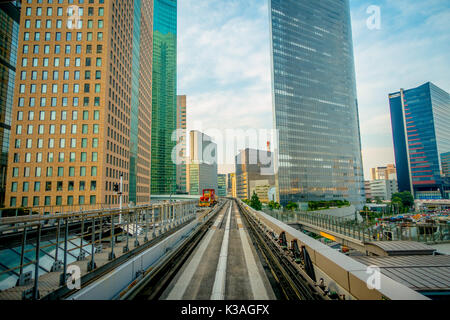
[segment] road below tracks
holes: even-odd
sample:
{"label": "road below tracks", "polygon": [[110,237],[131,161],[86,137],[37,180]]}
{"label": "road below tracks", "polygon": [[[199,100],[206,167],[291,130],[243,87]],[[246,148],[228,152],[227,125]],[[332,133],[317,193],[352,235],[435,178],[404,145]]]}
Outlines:
{"label": "road below tracks", "polygon": [[275,296],[271,286],[244,224],[238,207],[235,201],[228,201],[216,217],[214,222],[196,248],[167,287],[159,299],[165,300],[274,300]]}

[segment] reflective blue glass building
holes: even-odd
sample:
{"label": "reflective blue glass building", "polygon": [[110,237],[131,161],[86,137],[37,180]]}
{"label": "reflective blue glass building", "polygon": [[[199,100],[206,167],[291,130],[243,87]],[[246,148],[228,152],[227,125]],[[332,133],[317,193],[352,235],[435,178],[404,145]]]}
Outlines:
{"label": "reflective blue glass building", "polygon": [[0,145],[1,149],[0,160],[0,205],[4,204],[6,188],[7,167],[8,163],[9,144],[12,120],[11,115],[12,111],[15,81],[19,32],[20,16],[20,3],[14,1],[0,3],[0,59]]}
{"label": "reflective blue glass building", "polygon": [[361,209],[364,198],[364,191],[359,122],[355,77],[349,0],[270,0],[272,55],[273,102],[274,124],[279,133],[277,189],[281,203],[285,204],[290,201],[301,202],[306,201],[347,199]]}
{"label": "reflective blue glass building", "polygon": [[389,95],[395,154],[399,187],[399,191],[409,191],[414,194],[416,199],[435,199],[450,198],[450,186],[447,175],[448,157],[450,150],[450,94],[429,82],[416,88],[406,90],[402,89],[398,92]]}
{"label": "reflective blue glass building", "polygon": [[152,95],[153,93],[151,140],[151,192],[155,195],[168,194],[176,192],[176,166],[172,159],[172,152],[176,145],[176,135],[174,140],[172,134],[177,130],[177,107],[176,103],[177,89],[177,0],[154,0],[153,69],[153,74]]}

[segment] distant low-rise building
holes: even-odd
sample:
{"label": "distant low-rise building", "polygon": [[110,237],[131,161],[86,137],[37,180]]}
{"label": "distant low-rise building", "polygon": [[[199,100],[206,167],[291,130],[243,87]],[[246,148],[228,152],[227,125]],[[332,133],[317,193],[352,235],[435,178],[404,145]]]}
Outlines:
{"label": "distant low-rise building", "polygon": [[366,181],[364,182],[365,188],[365,194],[366,200],[372,200],[371,186],[370,182],[372,181]]}
{"label": "distant low-rise building", "polygon": [[383,180],[381,179],[388,180],[395,180],[397,179],[397,175],[396,168],[394,164],[388,164],[388,165],[381,167],[372,168],[371,171],[371,180]]}
{"label": "distant low-rise building", "polygon": [[236,170],[236,189],[237,197],[241,199],[250,199],[254,191],[262,192],[262,190],[267,190],[266,194],[260,198],[261,202],[268,202],[268,190],[275,185],[275,178],[273,168],[272,153],[268,151],[259,150],[247,148],[239,153],[235,158]]}
{"label": "distant low-rise building", "polygon": [[[391,200],[393,194],[398,192],[398,185],[396,180],[389,180],[382,179],[378,180],[370,181],[370,193],[371,197],[369,197],[373,200],[377,199],[384,200]],[[367,189],[366,192],[367,194]]]}
{"label": "distant low-rise building", "polygon": [[268,181],[261,180],[259,181],[252,181],[251,184],[251,195],[253,195],[253,191],[256,193],[259,199],[262,203],[267,203],[270,201],[269,196],[270,189],[273,188],[266,182]]}

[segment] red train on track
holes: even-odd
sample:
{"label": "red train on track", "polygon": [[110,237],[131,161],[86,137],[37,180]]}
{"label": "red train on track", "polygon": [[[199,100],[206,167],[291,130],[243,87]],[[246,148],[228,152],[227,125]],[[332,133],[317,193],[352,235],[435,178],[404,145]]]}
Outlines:
{"label": "red train on track", "polygon": [[217,202],[217,198],[214,189],[205,189],[203,190],[203,194],[200,198],[199,203],[199,207],[210,207],[214,206]]}

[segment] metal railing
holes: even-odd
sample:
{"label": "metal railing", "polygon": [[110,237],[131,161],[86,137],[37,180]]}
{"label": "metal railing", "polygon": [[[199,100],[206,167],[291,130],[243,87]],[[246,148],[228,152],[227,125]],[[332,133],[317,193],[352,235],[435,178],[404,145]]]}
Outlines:
{"label": "metal railing", "polygon": [[[71,275],[68,271],[68,267],[71,262],[88,260],[87,271],[92,271],[97,268],[96,259],[98,255],[104,252],[108,252],[108,261],[114,260],[119,253],[118,242],[122,244],[122,255],[130,251],[130,241],[135,248],[187,221],[195,216],[197,201],[187,201],[183,202],[163,202],[155,204],[122,209],[95,208],[90,210],[77,212],[70,210],[65,210],[61,212],[54,212],[50,215],[41,212],[23,216],[4,217],[0,219],[0,236],[14,237],[20,239],[20,246],[14,249],[17,254],[20,250],[20,259],[17,265],[7,266],[7,270],[0,272],[0,279],[5,275],[12,275],[17,277],[16,286],[29,286],[34,282],[33,287],[23,291],[22,299],[39,299],[39,276],[43,268],[40,263],[44,259],[48,266],[48,261],[52,258],[52,266],[43,271],[52,272],[60,272],[59,286],[64,286]],[[8,247],[8,243],[3,243],[2,247],[14,250]],[[34,271],[29,270],[30,266],[34,266]],[[34,259],[29,256],[34,252]]]}
{"label": "metal railing", "polygon": [[[0,218],[7,217],[13,217],[33,215],[53,215],[62,213],[85,212],[99,210],[106,210],[119,209],[119,204],[111,204],[95,203],[97,204],[59,205],[40,206],[26,207],[0,208]],[[126,209],[130,207],[126,204],[123,204],[121,209]],[[139,206],[134,206],[129,208],[137,207]]]}
{"label": "metal railing", "polygon": [[359,223],[352,219],[347,219],[323,214],[300,212],[277,212],[266,210],[265,213],[285,223],[306,223],[317,227],[326,231],[330,231],[339,234],[364,242],[369,241],[387,241],[396,240],[413,241],[429,243],[433,243],[450,242],[450,224],[446,223],[427,224],[405,225],[400,223],[396,223],[381,224],[375,228],[374,226],[370,226],[365,223]]}

